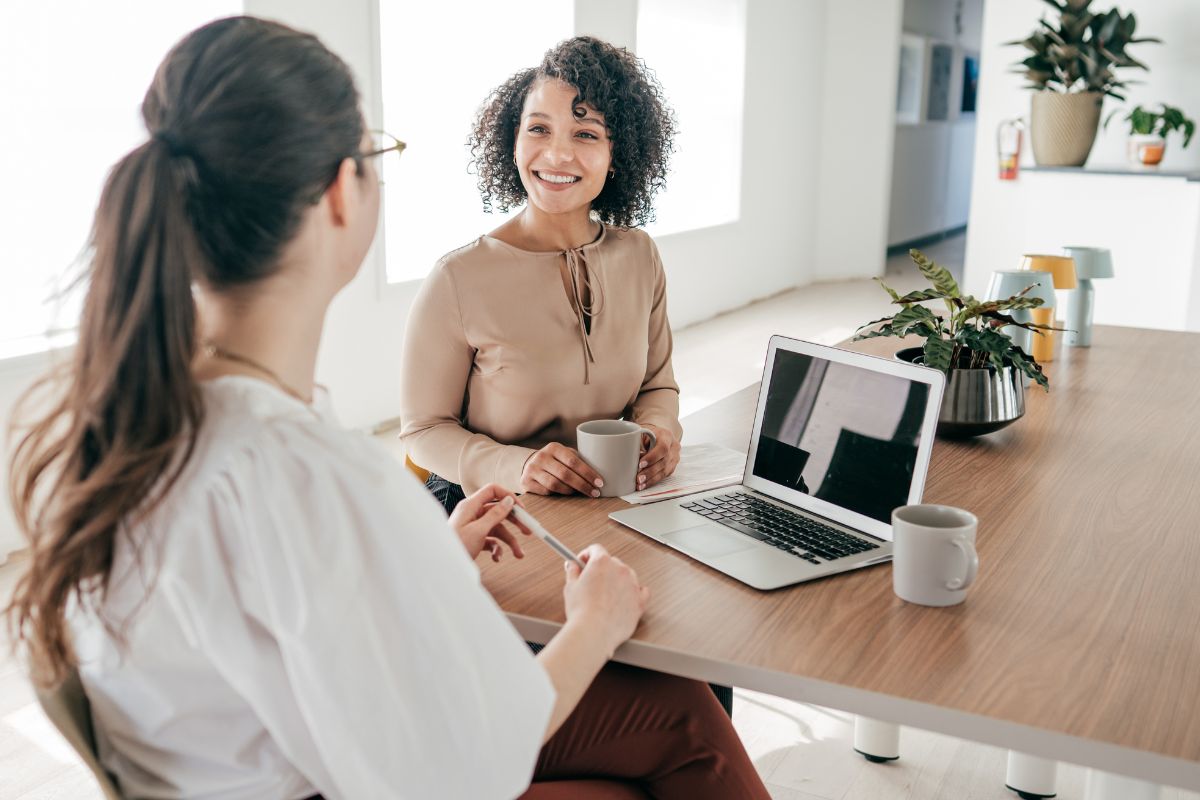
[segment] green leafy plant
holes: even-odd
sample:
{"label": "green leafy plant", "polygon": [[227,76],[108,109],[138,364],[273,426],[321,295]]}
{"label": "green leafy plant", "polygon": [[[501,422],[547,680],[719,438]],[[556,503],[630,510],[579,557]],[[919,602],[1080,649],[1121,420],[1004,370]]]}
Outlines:
{"label": "green leafy plant", "polygon": [[1124,16],[1115,8],[1103,13],[1090,11],[1091,0],[1044,0],[1058,12],[1058,25],[1041,18],[1038,29],[1025,39],[1006,44],[1023,46],[1033,53],[1014,67],[1030,81],[1026,88],[1038,91],[1075,92],[1099,92],[1121,100],[1126,99],[1120,93],[1128,84],[1117,77],[1116,69],[1127,68],[1149,69],[1126,51],[1127,45],[1162,41],[1152,37],[1135,38],[1136,19],[1133,13]]}
{"label": "green leafy plant", "polygon": [[[1041,334],[1039,330],[1060,330],[1048,325],[1019,321],[1004,312],[1020,309],[1031,309],[1044,305],[1041,298],[1026,296],[1036,283],[1007,299],[981,302],[969,295],[962,295],[957,283],[949,271],[929,259],[914,248],[909,255],[933,288],[915,291],[902,296],[877,278],[879,283],[902,309],[894,315],[875,320],[860,327],[853,340],[881,337],[903,337],[914,334],[924,338],[923,363],[948,374],[955,369],[1002,368],[1010,364],[1048,391],[1048,380],[1039,364],[1012,341],[1002,328],[1011,325]],[[921,302],[943,300],[947,313],[939,316]]]}
{"label": "green leafy plant", "polygon": [[[1184,135],[1183,149],[1189,145],[1195,131],[1196,123],[1189,118],[1188,119],[1180,109],[1161,103],[1161,112],[1151,111],[1138,105],[1122,119],[1130,124],[1130,134],[1157,135],[1164,138],[1169,134],[1178,130]],[[1111,120],[1121,109],[1111,112],[1105,121],[1105,129]]]}

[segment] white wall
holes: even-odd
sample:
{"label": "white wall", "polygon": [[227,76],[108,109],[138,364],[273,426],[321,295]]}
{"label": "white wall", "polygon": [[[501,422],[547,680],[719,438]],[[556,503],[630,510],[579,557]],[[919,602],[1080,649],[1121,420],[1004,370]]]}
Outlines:
{"label": "white wall", "polygon": [[958,0],[904,0],[902,26],[904,31],[963,45],[967,47],[978,47],[982,37],[983,0],[962,0],[961,19],[962,32],[958,33],[955,26],[955,14]]}
{"label": "white wall", "polygon": [[961,34],[955,29],[956,0],[904,0],[903,31],[957,46],[951,76],[950,117],[946,120],[923,121],[915,124],[896,124],[887,242],[891,246],[967,225],[968,219],[976,127],[974,115],[959,116],[962,80],[962,51],[979,52],[982,39],[983,0],[963,0],[961,10]]}
{"label": "white wall", "polygon": [[867,9],[863,3],[829,0],[823,32],[825,42],[819,122],[821,134],[819,157],[817,232],[812,277],[818,281],[882,275],[885,261],[890,191],[902,0],[874,0]]}
{"label": "white wall", "polygon": [[[966,289],[977,294],[984,292],[992,269],[1017,269],[1022,252],[1055,251],[1064,245],[1093,245],[1113,249],[1116,279],[1096,282],[1096,322],[1200,331],[1200,268],[1196,252],[1200,218],[1200,183],[1162,177],[1116,176],[1022,171],[1017,181],[998,181],[994,133],[1001,120],[1029,114],[1030,93],[1021,89],[1021,78],[1008,71],[1022,50],[1001,43],[1027,36],[1046,7],[1040,0],[989,0],[985,7],[978,113],[979,131],[974,154],[974,178],[966,258]],[[1133,71],[1129,77],[1146,82],[1130,89],[1129,103],[1167,101],[1200,119],[1200,47],[1200,8],[1191,0],[1140,0],[1136,6],[1139,36],[1158,35],[1165,44],[1140,44],[1132,52],[1151,67],[1150,72]],[[1088,163],[1092,167],[1124,163],[1124,131],[1114,128],[1101,133]],[[1170,142],[1163,169],[1200,169],[1200,136],[1189,151],[1181,152],[1177,142]],[[1027,136],[1022,161],[1027,165],[1033,161]],[[1109,99],[1105,101],[1105,113],[1116,105]]]}
{"label": "white wall", "polygon": [[888,247],[965,226],[968,221],[976,129],[974,119],[896,125],[887,238]]}

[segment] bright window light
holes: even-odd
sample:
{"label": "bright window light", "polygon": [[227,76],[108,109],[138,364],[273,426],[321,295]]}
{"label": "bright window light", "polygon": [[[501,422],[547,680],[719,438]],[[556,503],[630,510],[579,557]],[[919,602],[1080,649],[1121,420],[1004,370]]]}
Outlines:
{"label": "bright window light", "polygon": [[422,279],[442,255],[464,245],[501,224],[507,215],[484,213],[475,174],[468,172],[470,154],[466,144],[475,114],[490,91],[518,71],[538,65],[546,51],[573,34],[573,3],[556,0],[457,0],[451,3],[413,5],[395,0],[379,0],[383,127],[409,145],[401,159],[387,166],[384,219],[388,281],[397,282]]}
{"label": "bright window light", "polygon": [[0,28],[0,94],[5,106],[4,147],[0,149],[0,172],[5,178],[5,191],[0,194],[0,357],[45,349],[50,334],[75,328],[80,310],[78,293],[65,303],[54,298],[83,256],[102,185],[111,165],[146,138],[140,115],[140,104],[156,69],[170,47],[188,31],[212,19],[241,12],[242,4],[233,0],[190,0],[184,4],[154,0],[71,1],[6,3]]}
{"label": "bright window light", "polygon": [[637,51],[658,78],[677,117],[678,129],[666,190],[655,200],[657,222],[647,227],[654,236],[714,226],[738,220],[740,212],[745,49],[745,0],[638,0]]}

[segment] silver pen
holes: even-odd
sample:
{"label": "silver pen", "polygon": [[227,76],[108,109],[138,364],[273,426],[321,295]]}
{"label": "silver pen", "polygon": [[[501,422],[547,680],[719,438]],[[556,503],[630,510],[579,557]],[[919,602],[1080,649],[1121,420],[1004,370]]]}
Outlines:
{"label": "silver pen", "polygon": [[574,563],[582,569],[584,565],[577,555],[553,536],[530,514],[522,506],[514,505],[511,513],[514,518],[528,529],[538,538],[544,542],[558,553],[565,559]]}

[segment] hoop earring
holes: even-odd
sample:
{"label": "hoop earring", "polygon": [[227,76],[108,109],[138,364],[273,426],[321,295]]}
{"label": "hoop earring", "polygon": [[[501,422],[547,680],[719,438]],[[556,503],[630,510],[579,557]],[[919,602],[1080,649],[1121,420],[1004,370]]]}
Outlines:
{"label": "hoop earring", "polygon": [[615,176],[615,169],[610,168],[608,172],[608,178],[611,179]]}

